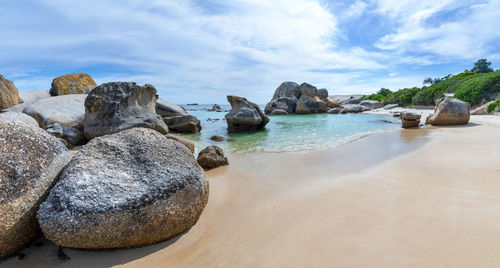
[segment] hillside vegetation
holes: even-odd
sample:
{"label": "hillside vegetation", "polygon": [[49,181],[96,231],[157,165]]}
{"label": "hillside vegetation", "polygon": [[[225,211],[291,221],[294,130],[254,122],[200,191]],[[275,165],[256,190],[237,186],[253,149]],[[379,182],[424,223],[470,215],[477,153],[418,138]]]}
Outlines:
{"label": "hillside vegetation", "polygon": [[460,99],[474,105],[480,104],[485,101],[489,101],[495,98],[495,95],[500,94],[500,70],[484,73],[477,73],[467,71],[453,76],[449,75],[442,78],[433,79],[427,78],[424,82],[433,83],[429,86],[408,88],[404,88],[394,92],[384,88],[376,93],[364,97],[364,99],[368,99],[382,101],[386,104],[397,103],[403,106],[414,105],[435,105],[437,100],[444,96],[445,93],[454,93],[456,98]]}

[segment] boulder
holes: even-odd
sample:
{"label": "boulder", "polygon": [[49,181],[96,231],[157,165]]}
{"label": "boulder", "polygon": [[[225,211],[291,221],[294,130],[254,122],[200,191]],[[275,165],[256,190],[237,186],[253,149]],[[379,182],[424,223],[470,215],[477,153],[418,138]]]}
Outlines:
{"label": "boulder", "polygon": [[162,117],[169,117],[183,115],[188,115],[188,113],[181,107],[165,100],[159,99],[157,101],[156,109],[156,113]]}
{"label": "boulder", "polygon": [[30,105],[41,99],[48,98],[51,96],[49,92],[45,90],[40,89],[38,90],[20,91],[19,94],[20,98],[22,99],[23,103],[29,106]]}
{"label": "boulder", "polygon": [[172,135],[166,135],[167,138],[173,140],[182,144],[185,146],[194,154],[195,148],[195,144],[191,141],[181,137]]}
{"label": "boulder", "polygon": [[327,113],[332,114],[339,114],[341,112],[342,108],[341,107],[337,107],[335,108],[329,109],[327,112]]}
{"label": "boulder", "polygon": [[289,113],[284,110],[280,109],[276,109],[272,111],[271,114],[272,115],[289,115],[287,114]]}
{"label": "boulder", "polygon": [[488,112],[488,107],[491,103],[495,102],[493,101],[486,103],[470,111],[470,115],[486,115],[493,114],[493,112],[489,113]]}
{"label": "boulder", "polygon": [[228,132],[232,133],[235,132],[250,132],[264,129],[266,125],[269,121],[269,118],[263,114],[258,105],[250,101],[245,98],[236,96],[227,96],[227,101],[231,104],[232,110],[224,116],[228,125]]}
{"label": "boulder", "polygon": [[10,112],[0,112],[0,117],[10,119],[15,121],[22,122],[27,124],[32,125],[36,127],[39,127],[39,125],[37,121],[35,119],[28,115],[20,112],[12,112],[8,111]]}
{"label": "boulder", "polygon": [[362,100],[359,104],[370,109],[376,109],[381,108],[383,107],[383,103],[379,101],[373,100]]}
{"label": "boulder", "polygon": [[97,86],[91,76],[85,73],[72,73],[55,78],[52,82],[50,92],[51,96],[56,96],[72,94],[88,94],[91,90]]}
{"label": "boulder", "polygon": [[348,113],[359,113],[363,111],[363,106],[362,106],[358,104],[345,104],[341,106],[342,108],[340,112],[341,113],[343,114]]}
{"label": "boulder", "polygon": [[280,97],[276,99],[274,99],[267,104],[265,108],[265,112],[266,114],[270,114],[275,110],[277,109],[286,111],[288,113],[294,113],[296,112],[297,100],[295,97]]}
{"label": "boulder", "polygon": [[214,104],[211,109],[207,110],[210,111],[221,112],[223,111],[221,107],[219,105],[215,104]]}
{"label": "boulder", "polygon": [[22,100],[20,99],[18,91],[13,82],[4,78],[1,74],[0,77],[0,110],[3,110],[9,108],[22,102]]}
{"label": "boulder", "polygon": [[435,125],[456,125],[467,124],[470,118],[470,104],[457,99],[454,99],[449,97],[445,97],[438,100],[434,113],[428,120],[430,124]]}
{"label": "boulder", "polygon": [[194,116],[190,115],[180,115],[178,116],[168,117],[164,117],[163,119],[169,130],[173,132],[182,133],[199,133],[201,130],[201,123],[199,119]]}
{"label": "boulder", "polygon": [[327,108],[330,109],[335,108],[340,106],[340,103],[336,102],[329,101],[328,103],[327,101]]}
{"label": "boulder", "polygon": [[207,170],[215,168],[220,166],[227,165],[228,165],[228,159],[224,156],[224,152],[223,151],[220,147],[216,146],[209,146],[204,149],[198,154],[197,162],[203,169]]}
{"label": "boulder", "polygon": [[138,247],[159,242],[173,237],[185,231],[195,224],[207,202],[209,190],[208,182],[190,150],[184,145],[168,138],[156,131],[145,128],[132,128],[113,134],[95,138],[81,148],[61,174],[60,179],[52,189],[45,202],[41,205],[37,216],[42,230],[46,238],[63,247],[90,249],[104,249]]}
{"label": "boulder", "polygon": [[317,88],[307,83],[303,83],[299,86],[300,94],[301,92],[301,97],[306,96],[313,97],[317,96]]}
{"label": "boulder", "polygon": [[388,110],[393,109],[399,107],[399,105],[397,104],[388,104],[383,107],[384,110]]}
{"label": "boulder", "polygon": [[295,113],[298,114],[310,114],[314,112],[314,100],[312,97],[308,96],[301,96],[301,98],[297,101],[297,105]]}
{"label": "boulder", "polygon": [[84,135],[89,139],[104,135],[118,132],[127,129],[135,127],[141,127],[150,128],[158,131],[163,134],[168,134],[168,128],[161,117],[156,114],[157,92],[155,88],[151,85],[138,86],[135,82],[112,82],[102,84],[91,91],[85,101]]}
{"label": "boulder", "polygon": [[327,103],[329,102],[328,99],[328,90],[323,88],[324,89],[318,89],[317,91],[317,95],[319,98]]}
{"label": "boulder", "polygon": [[402,128],[407,128],[418,127],[420,122],[421,115],[409,112],[401,112],[400,115],[401,120],[402,124]]}
{"label": "boulder", "polygon": [[289,82],[283,82],[275,91],[274,96],[273,94],[273,99],[276,99],[284,97],[287,98],[294,98],[296,99],[300,98],[301,94],[298,83],[292,82],[291,82],[287,81]]}
{"label": "boulder", "polygon": [[15,105],[1,111],[8,112],[18,112],[22,113],[28,106],[28,105],[24,103],[20,103],[16,105]]}
{"label": "boulder", "polygon": [[342,106],[350,104],[359,104],[361,102],[361,98],[363,97],[359,96],[354,96],[354,95],[347,98],[340,102],[341,106]]}
{"label": "boulder", "polygon": [[210,138],[210,139],[214,141],[219,142],[226,140],[227,139],[223,136],[217,135],[215,135]]}
{"label": "boulder", "polygon": [[[66,130],[68,133],[57,137],[62,137],[65,135],[75,137],[70,140],[66,140],[73,145],[79,145],[82,140],[83,135],[82,135],[85,112],[84,103],[87,95],[83,94],[72,94],[70,95],[66,95],[39,99],[30,106],[26,107],[24,112],[35,119],[42,128],[47,130],[52,129],[57,129],[62,128],[62,131]],[[81,133],[79,134],[75,136],[75,133]]]}
{"label": "boulder", "polygon": [[56,180],[58,175],[71,159],[71,154],[63,144],[40,128],[8,119],[0,118],[0,229],[0,259],[13,253],[37,237],[40,231],[36,217],[36,213],[40,204]]}

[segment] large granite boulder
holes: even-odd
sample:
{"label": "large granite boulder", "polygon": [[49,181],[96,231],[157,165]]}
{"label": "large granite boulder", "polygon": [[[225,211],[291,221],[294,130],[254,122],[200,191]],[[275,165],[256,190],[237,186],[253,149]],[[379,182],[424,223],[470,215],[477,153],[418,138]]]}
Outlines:
{"label": "large granite boulder", "polygon": [[289,113],[284,110],[280,109],[276,109],[272,111],[271,114],[272,115],[288,115]]}
{"label": "large granite boulder", "polygon": [[182,133],[199,133],[201,130],[201,123],[199,119],[192,115],[187,114],[189,115],[181,115],[169,117],[163,117],[163,120],[168,127],[169,131],[173,132]]}
{"label": "large granite boulder", "polygon": [[182,144],[185,146],[194,154],[195,150],[195,144],[191,141],[181,137],[172,135],[166,135],[167,138],[173,140]]}
{"label": "large granite boulder", "polygon": [[228,125],[228,132],[232,133],[237,132],[250,132],[264,129],[266,124],[269,122],[269,118],[263,114],[258,105],[250,101],[245,98],[236,96],[227,96],[227,101],[231,104],[232,110],[224,116]]}
{"label": "large granite boulder", "polygon": [[273,94],[273,99],[283,98],[293,98],[297,99],[300,97],[301,93],[298,84],[294,82],[291,82],[287,81],[289,82],[283,82],[275,91],[274,96]]}
{"label": "large granite boulder", "polygon": [[96,138],[82,147],[62,173],[59,180],[39,209],[38,218],[41,228],[46,238],[63,247],[90,249],[104,249],[138,247],[162,241],[173,237],[185,231],[196,223],[208,200],[209,186],[204,174],[190,150],[184,145],[168,138],[156,131],[145,128],[132,128],[117,133]]}
{"label": "large granite boulder", "polygon": [[382,108],[384,106],[382,102],[374,100],[362,100],[359,104],[362,106],[366,107],[370,109],[375,109]]}
{"label": "large granite boulder", "polygon": [[85,111],[84,103],[87,95],[83,94],[73,94],[69,95],[66,95],[40,99],[29,106],[23,112],[34,118],[43,129],[50,130],[62,128],[66,140],[73,145],[79,145],[79,143],[83,141],[83,131]]}
{"label": "large granite boulder", "polygon": [[220,147],[216,146],[209,146],[204,149],[198,154],[197,161],[200,166],[206,170],[212,169],[220,166],[227,165],[228,165],[228,159],[224,156],[224,152],[223,151]]}
{"label": "large granite boulder", "polygon": [[281,97],[272,100],[266,105],[265,109],[265,113],[267,114],[271,114],[275,110],[283,110],[290,114],[290,113],[294,113],[296,112],[297,100],[295,97]]}
{"label": "large granite boulder", "polygon": [[328,90],[323,88],[324,89],[318,89],[317,92],[317,96],[326,103],[328,103],[329,102],[328,97],[329,95]]}
{"label": "large granite boulder", "polygon": [[55,182],[60,171],[66,166],[71,159],[71,154],[62,143],[39,128],[8,119],[0,118],[0,259],[13,253],[26,244],[32,241],[40,232],[36,217],[36,213],[40,204],[44,199],[52,186]]}
{"label": "large granite boulder", "polygon": [[1,75],[0,76],[0,110],[3,110],[9,108],[22,102],[22,101],[19,96],[18,90],[17,89],[12,81],[8,80]]}
{"label": "large granite boulder", "polygon": [[456,125],[467,124],[470,118],[470,104],[457,99],[454,99],[449,97],[445,97],[438,100],[438,101],[433,115],[428,118],[428,122],[433,125]]}
{"label": "large granite boulder", "polygon": [[340,107],[337,107],[330,109],[326,112],[329,114],[339,114],[342,110],[342,108]]}
{"label": "large granite boulder", "polygon": [[50,92],[51,96],[57,96],[71,94],[88,94],[91,90],[97,86],[91,76],[85,73],[72,73],[55,78],[52,82]]}
{"label": "large granite boulder", "polygon": [[306,96],[313,97],[318,96],[317,93],[317,88],[307,83],[303,83],[299,86],[300,94],[301,92],[301,98],[302,96]]}
{"label": "large granite boulder", "polygon": [[402,112],[400,113],[400,117],[402,124],[402,128],[407,128],[418,127],[420,122],[421,115],[409,112]]}
{"label": "large granite boulder", "polygon": [[358,104],[345,104],[341,106],[342,108],[340,111],[340,113],[344,114],[349,113],[359,113],[363,111],[363,106],[362,106]]}
{"label": "large granite boulder", "polygon": [[360,104],[362,96],[354,95],[352,95],[345,99],[340,102],[341,106],[347,105],[350,104]]}
{"label": "large granite boulder", "polygon": [[161,116],[164,117],[168,117],[184,115],[188,115],[188,113],[181,107],[165,100],[159,99],[157,101],[156,109],[156,113]]}
{"label": "large granite boulder", "polygon": [[29,106],[30,105],[41,99],[52,97],[51,96],[49,92],[45,90],[40,89],[38,90],[20,91],[19,94],[20,98],[22,99],[23,103]]}
{"label": "large granite boulder", "polygon": [[385,110],[389,110],[399,107],[399,105],[397,104],[388,104],[384,106],[383,109]]}
{"label": "large granite boulder", "polygon": [[35,119],[28,115],[23,113],[17,112],[13,112],[7,111],[9,112],[0,112],[0,117],[16,121],[21,122],[37,127],[39,127],[39,125],[37,121]]}
{"label": "large granite boulder", "polygon": [[155,88],[151,85],[138,86],[135,82],[111,82],[102,84],[91,91],[85,101],[85,109],[84,130],[85,136],[89,139],[104,135],[118,132],[127,129],[135,127],[142,127],[154,129],[164,134],[168,134],[168,128],[160,116],[156,114],[157,92]]}

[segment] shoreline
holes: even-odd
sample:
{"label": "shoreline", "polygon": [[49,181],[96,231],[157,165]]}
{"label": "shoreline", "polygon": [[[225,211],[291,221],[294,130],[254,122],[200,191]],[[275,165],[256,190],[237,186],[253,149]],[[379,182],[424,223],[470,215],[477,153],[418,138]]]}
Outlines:
{"label": "shoreline", "polygon": [[500,219],[499,182],[495,181],[500,173],[500,152],[494,151],[500,144],[495,135],[500,117],[472,117],[468,126],[411,129],[374,134],[331,148],[300,152],[231,154],[230,165],[206,172],[211,190],[208,204],[198,223],[185,233],[173,239],[150,246],[135,249],[104,251],[64,250],[72,258],[64,263],[56,258],[57,247],[46,240],[41,248],[32,247],[21,251],[27,256],[23,261],[12,257],[0,263],[21,267],[33,265],[54,266],[89,266],[104,267],[122,265],[127,267],[162,266],[175,267],[226,266],[400,266],[404,265],[437,266],[499,265],[500,261],[494,253],[499,251],[500,226],[494,226]]}

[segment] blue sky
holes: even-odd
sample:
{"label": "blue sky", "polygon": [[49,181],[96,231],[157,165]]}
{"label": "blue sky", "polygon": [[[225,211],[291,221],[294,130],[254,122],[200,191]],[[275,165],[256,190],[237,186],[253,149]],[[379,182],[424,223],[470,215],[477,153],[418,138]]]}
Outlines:
{"label": "blue sky", "polygon": [[99,83],[114,81],[132,81],[154,84],[162,98],[178,103],[226,103],[225,95],[240,95],[262,104],[270,100],[276,87],[283,81],[307,82],[328,89],[331,94],[372,93],[383,87],[395,90],[405,87],[420,86],[425,77],[440,77],[470,69],[476,59],[485,58],[493,62],[494,69],[500,68],[500,0],[482,1],[443,0],[439,1],[385,0],[330,1],[322,0],[213,0],[143,1],[121,0],[79,1],[59,0],[41,1],[9,1],[1,2],[0,31],[0,74],[14,81],[19,90],[38,89],[49,89],[52,78],[72,72],[87,72]]}

